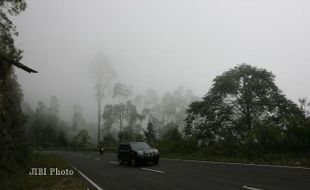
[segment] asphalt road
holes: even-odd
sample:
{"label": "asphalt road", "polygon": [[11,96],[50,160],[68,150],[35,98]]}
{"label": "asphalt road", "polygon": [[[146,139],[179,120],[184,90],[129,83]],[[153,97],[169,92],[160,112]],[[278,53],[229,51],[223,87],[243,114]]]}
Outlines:
{"label": "asphalt road", "polygon": [[138,190],[142,189],[151,190],[163,190],[167,189],[184,190],[197,189],[216,190],[257,190],[261,189],[266,190],[310,190],[310,169],[250,165],[221,163],[203,162],[187,161],[167,159],[161,158],[159,164],[155,166],[151,165],[146,165],[134,168],[127,166],[118,166],[115,154],[107,154],[101,155],[95,152],[64,152],[57,151],[56,153],[61,155],[86,176],[104,190]]}

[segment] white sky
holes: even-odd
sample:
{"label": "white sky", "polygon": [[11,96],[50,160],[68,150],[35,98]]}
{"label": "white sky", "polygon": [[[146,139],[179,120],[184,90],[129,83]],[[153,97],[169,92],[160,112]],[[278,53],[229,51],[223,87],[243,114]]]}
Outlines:
{"label": "white sky", "polygon": [[24,50],[24,63],[39,71],[39,74],[29,74],[18,70],[17,74],[24,93],[24,99],[34,106],[40,100],[47,104],[51,95],[56,95],[61,105],[61,113],[66,120],[72,120],[72,105],[78,103],[83,107],[85,117],[90,121],[95,121],[96,115],[94,92],[89,70],[89,65],[94,55],[100,51],[106,54],[110,60],[117,73],[119,81],[133,86],[135,93],[143,93],[144,89],[151,88],[161,93],[173,90],[182,85],[193,90],[196,95],[203,96],[208,90],[214,77],[238,64],[245,63],[265,68],[276,75],[276,82],[288,97],[294,101],[301,97],[310,97],[309,73],[310,69],[310,1],[292,0],[186,0],[89,0],[30,0],[25,12],[13,19],[20,34],[17,40],[17,45]]}

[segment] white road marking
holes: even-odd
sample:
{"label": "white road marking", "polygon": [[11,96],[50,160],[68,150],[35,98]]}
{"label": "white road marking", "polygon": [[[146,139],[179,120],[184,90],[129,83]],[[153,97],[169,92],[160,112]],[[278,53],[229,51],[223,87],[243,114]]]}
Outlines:
{"label": "white road marking", "polygon": [[219,164],[236,165],[252,166],[267,167],[281,168],[296,169],[301,169],[310,170],[310,168],[304,167],[285,166],[278,165],[274,165],[258,164],[245,163],[241,163],[235,162],[236,163],[230,162],[213,161],[196,160],[187,160],[179,159],[163,158],[159,158],[162,160],[174,160],[188,162],[198,163],[202,163]]}
{"label": "white road marking", "polygon": [[140,169],[145,170],[159,173],[166,173],[164,171],[156,170],[151,169],[147,168],[142,168]]}
{"label": "white road marking", "polygon": [[[140,169],[145,170],[153,172],[162,173],[166,173],[163,171],[150,169],[148,168],[142,168]],[[115,165],[119,163],[114,161],[108,161],[112,164],[116,164]]]}
{"label": "white road marking", "polygon": [[102,160],[99,158],[94,158],[97,160]]}
{"label": "white road marking", "polygon": [[264,190],[262,189],[256,188],[247,186],[242,186],[242,188],[249,190]]}
{"label": "white road marking", "polygon": [[84,174],[71,164],[70,164],[72,168],[73,168],[83,177],[91,184],[98,190],[103,190],[103,189],[90,179]]}

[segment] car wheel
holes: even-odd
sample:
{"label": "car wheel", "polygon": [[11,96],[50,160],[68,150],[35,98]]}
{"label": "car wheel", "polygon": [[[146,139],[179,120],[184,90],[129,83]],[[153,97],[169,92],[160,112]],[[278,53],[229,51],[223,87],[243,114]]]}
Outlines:
{"label": "car wheel", "polygon": [[131,158],[131,165],[132,167],[136,167],[137,166],[137,162],[135,158]]}
{"label": "car wheel", "polygon": [[123,160],[119,155],[118,159],[118,163],[119,165],[123,165]]}

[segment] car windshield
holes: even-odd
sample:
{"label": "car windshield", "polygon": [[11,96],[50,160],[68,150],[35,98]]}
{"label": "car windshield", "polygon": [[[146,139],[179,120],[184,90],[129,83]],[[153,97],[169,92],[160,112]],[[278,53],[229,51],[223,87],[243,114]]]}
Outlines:
{"label": "car windshield", "polygon": [[138,151],[137,150],[149,149],[150,147],[147,143],[141,142],[132,142],[134,143],[130,143],[132,150]]}

